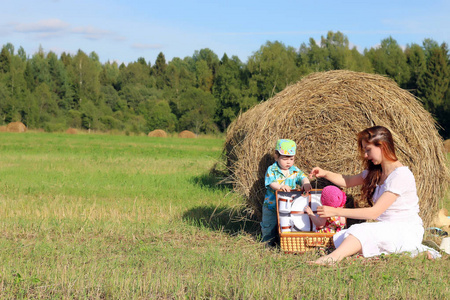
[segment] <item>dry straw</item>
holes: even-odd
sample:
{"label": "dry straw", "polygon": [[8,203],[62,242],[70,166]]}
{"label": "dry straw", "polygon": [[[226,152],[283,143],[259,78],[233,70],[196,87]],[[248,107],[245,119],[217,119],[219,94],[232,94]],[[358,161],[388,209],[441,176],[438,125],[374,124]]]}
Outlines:
{"label": "dry straw", "polygon": [[[267,168],[274,161],[272,157],[276,140],[282,138],[289,138],[297,143],[296,165],[307,174],[315,166],[345,174],[354,174],[362,171],[362,165],[357,152],[356,134],[363,129],[376,125],[381,125],[390,129],[393,135],[399,160],[410,168],[415,176],[420,199],[421,215],[425,223],[429,224],[436,213],[450,178],[446,163],[443,143],[432,117],[412,94],[402,89],[393,81],[383,76],[349,71],[332,71],[312,74],[294,85],[289,86],[269,100],[258,105],[238,117],[228,128],[225,149],[231,182],[235,185],[235,190],[245,197],[248,208],[260,219],[261,207],[265,191],[264,182],[264,175]],[[359,188],[346,189],[348,195],[355,199],[355,207],[361,207]]]}
{"label": "dry straw", "polygon": [[448,139],[444,141],[444,144],[445,150],[447,153],[450,152],[450,139]]}
{"label": "dry straw", "polygon": [[148,137],[167,137],[167,133],[163,130],[159,129],[155,129],[157,130],[154,130],[148,133]]}
{"label": "dry straw", "polygon": [[12,122],[7,125],[7,131],[10,132],[25,132],[27,131],[27,127],[21,122]]}
{"label": "dry straw", "polygon": [[183,131],[178,134],[179,139],[180,138],[195,138],[197,137],[196,134],[190,131],[186,130]]}
{"label": "dry straw", "polygon": [[73,128],[68,128],[66,131],[67,134],[77,134],[78,133],[77,129]]}

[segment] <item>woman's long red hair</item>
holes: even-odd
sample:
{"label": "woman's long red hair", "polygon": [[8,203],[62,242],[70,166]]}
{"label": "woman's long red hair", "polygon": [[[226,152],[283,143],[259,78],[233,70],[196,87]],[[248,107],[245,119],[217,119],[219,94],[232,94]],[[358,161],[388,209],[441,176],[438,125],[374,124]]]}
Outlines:
{"label": "woman's long red hair", "polygon": [[380,180],[382,173],[381,165],[376,165],[371,161],[364,158],[364,154],[365,154],[362,143],[363,141],[381,148],[383,157],[391,161],[397,161],[394,144],[391,132],[386,128],[382,126],[373,126],[375,127],[368,128],[358,133],[358,149],[363,162],[364,167],[368,172],[361,189],[361,199],[373,207],[373,202],[372,200],[375,189]]}

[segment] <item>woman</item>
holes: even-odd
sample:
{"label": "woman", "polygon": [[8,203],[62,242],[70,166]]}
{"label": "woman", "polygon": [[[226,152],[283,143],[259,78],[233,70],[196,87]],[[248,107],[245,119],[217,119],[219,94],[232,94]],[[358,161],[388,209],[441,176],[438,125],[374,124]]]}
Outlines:
{"label": "woman", "polygon": [[362,199],[369,203],[371,207],[351,209],[322,206],[317,208],[318,216],[323,217],[339,216],[348,218],[368,220],[374,220],[378,221],[356,224],[334,236],[334,242],[337,249],[330,254],[322,257],[312,263],[324,265],[333,264],[348,256],[359,253],[366,257],[392,253],[429,251],[429,258],[433,254],[439,256],[437,252],[421,244],[424,232],[422,221],[419,215],[419,200],[417,194],[414,176],[408,167],[402,165],[396,157],[392,135],[386,127],[376,126],[364,130],[358,134],[358,147],[365,169],[362,173],[351,176],[343,175],[324,170],[318,167],[312,169],[310,177],[324,178],[341,187],[352,187],[362,185],[361,192]]}

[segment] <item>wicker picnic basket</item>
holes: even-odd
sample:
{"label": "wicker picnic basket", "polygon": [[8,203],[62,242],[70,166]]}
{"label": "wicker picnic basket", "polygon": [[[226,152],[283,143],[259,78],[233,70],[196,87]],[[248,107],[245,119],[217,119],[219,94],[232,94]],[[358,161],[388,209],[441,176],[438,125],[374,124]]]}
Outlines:
{"label": "wicker picnic basket", "polygon": [[[280,198],[287,198],[279,196],[287,196],[291,195],[292,199],[302,193],[298,190],[291,190],[291,192],[287,192],[277,191],[276,194],[277,218],[278,222],[278,231],[280,238],[280,249],[286,253],[304,253],[310,251],[314,251],[320,248],[334,248],[333,237],[334,233],[321,233],[312,231],[314,227],[311,220],[309,220],[309,231],[291,231],[285,232],[280,221],[280,203],[287,200]],[[312,204],[312,195],[320,197],[322,190],[320,189],[313,189],[306,195],[302,195],[302,197],[306,197],[308,205],[316,212]],[[302,211],[292,211],[287,215],[299,215],[303,214],[307,216],[307,214]],[[284,217],[288,216],[283,212]]]}

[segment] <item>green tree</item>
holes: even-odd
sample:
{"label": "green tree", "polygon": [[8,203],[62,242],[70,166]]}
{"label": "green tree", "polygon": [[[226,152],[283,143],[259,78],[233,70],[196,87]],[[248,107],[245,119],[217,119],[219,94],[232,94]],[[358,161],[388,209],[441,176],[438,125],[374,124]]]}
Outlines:
{"label": "green tree", "polygon": [[0,109],[1,123],[3,124],[11,122],[13,118],[13,116],[17,114],[17,111],[14,106],[11,95],[11,91],[3,81],[4,80],[1,80],[3,76],[0,73]]}
{"label": "green tree", "polygon": [[417,96],[418,82],[420,77],[422,77],[426,69],[426,61],[425,54],[421,46],[417,44],[411,44],[413,45],[408,45],[406,49],[405,48],[405,53],[410,71],[410,77],[408,82],[405,87],[411,92]]}
{"label": "green tree", "polygon": [[10,72],[11,56],[11,55],[6,46],[3,46],[1,51],[0,54],[0,73],[6,73]]}
{"label": "green tree", "polygon": [[218,57],[212,50],[208,48],[204,48],[199,51],[195,51],[192,57],[193,61],[196,63],[199,61],[205,61],[213,77],[212,81],[213,80],[220,62]]}
{"label": "green tree", "polygon": [[15,48],[13,44],[9,43],[7,43],[4,47],[7,49],[11,56],[14,56],[15,54]]}
{"label": "green tree", "polygon": [[207,62],[209,68],[214,71],[218,66],[219,64],[219,60],[218,56],[210,49],[208,48],[204,48],[199,51],[195,51],[192,57],[195,62],[201,60],[203,60]]}
{"label": "green tree", "polygon": [[102,69],[99,76],[100,85],[104,86],[108,86],[109,85],[113,87],[118,89],[120,88],[117,84],[120,72],[117,62],[113,62],[111,63],[109,61],[102,65]]}
{"label": "green tree", "polygon": [[171,109],[168,102],[164,100],[159,100],[155,101],[147,100],[140,104],[139,111],[141,115],[143,115],[147,123],[148,132],[157,129],[162,129],[171,132],[175,130],[177,120],[175,115],[171,111]]}
{"label": "green tree", "polygon": [[27,89],[27,84],[24,77],[25,67],[26,69],[26,63],[19,58],[21,57],[16,56],[12,56],[10,68],[10,71],[7,77],[5,77],[9,79],[8,85],[11,90],[11,94],[14,99],[19,102],[23,101],[26,96],[29,92]]}
{"label": "green tree", "polygon": [[37,126],[42,126],[46,122],[48,122],[58,115],[59,112],[58,107],[56,100],[57,96],[53,93],[51,91],[49,87],[46,83],[40,83],[36,88],[32,95],[36,102],[38,109],[37,113],[38,113],[37,119],[38,121]]}
{"label": "green tree", "polygon": [[74,101],[73,84],[71,84],[66,68],[62,61],[58,59],[55,53],[49,52],[47,55],[47,59],[50,76],[51,77],[50,86],[51,91],[58,96],[58,104],[59,108],[67,110],[74,108]]}
{"label": "green tree", "polygon": [[390,37],[381,41],[381,46],[375,49],[371,48],[366,54],[371,61],[375,72],[379,74],[383,74],[387,75],[396,81],[401,87],[405,87],[408,81],[410,76],[409,72],[410,72],[406,57],[403,51],[396,41],[391,37]]}
{"label": "green tree", "polygon": [[423,48],[425,55],[427,59],[433,54],[431,53],[433,49],[439,48],[439,43],[436,41],[432,39],[424,39],[423,44]]}
{"label": "green tree", "polygon": [[133,112],[137,112],[137,108],[138,108],[140,104],[146,100],[156,100],[162,98],[162,92],[153,88],[149,88],[140,84],[133,84],[127,85],[119,92],[120,97],[126,102],[128,106]]}
{"label": "green tree", "polygon": [[163,89],[166,84],[166,77],[165,79],[167,65],[166,62],[164,54],[160,52],[157,57],[155,64],[152,68],[152,71],[156,79],[156,87],[159,89]]}
{"label": "green tree", "polygon": [[428,54],[425,71],[418,81],[418,93],[424,102],[425,108],[433,114],[437,116],[445,106],[444,100],[448,89],[449,89],[450,76],[450,72],[448,64],[448,50],[447,46],[444,42],[442,45],[434,48],[428,49]]}
{"label": "green tree", "polygon": [[340,32],[334,33],[330,30],[327,34],[326,38],[322,36],[321,39],[321,47],[327,49],[327,53],[330,64],[332,69],[336,70],[343,69],[348,69],[349,63],[348,61],[350,52],[349,47],[349,43],[348,39],[345,35]]}
{"label": "green tree", "polygon": [[123,101],[124,105],[122,107],[121,104],[121,99],[118,92],[110,85],[106,85],[101,87],[101,96],[103,97],[103,101],[111,110],[113,112],[124,109],[126,105],[126,101]]}
{"label": "green tree", "polygon": [[[242,79],[243,75],[244,65],[237,56],[233,56],[230,60],[225,53],[221,60],[221,62],[216,73],[215,83],[213,87],[213,94],[216,99],[218,99],[218,103],[215,120],[218,125],[220,130],[224,131],[240,112],[244,112],[245,111],[257,103],[256,98],[249,98],[244,92]],[[250,99],[253,101],[248,101]]]}
{"label": "green tree", "polygon": [[70,66],[68,66],[69,70],[69,75],[74,85],[75,97],[75,109],[79,106],[82,101],[87,100],[97,103],[99,98],[100,86],[99,76],[101,71],[101,66],[99,62],[94,60],[90,58],[82,51],[78,50],[77,54],[73,57],[72,62]]}
{"label": "green tree", "polygon": [[72,64],[73,59],[71,55],[64,52],[63,52],[60,57],[61,62],[63,62],[63,64],[67,67],[65,68],[69,68]]}
{"label": "green tree", "polygon": [[438,114],[439,124],[443,127],[439,129],[440,133],[444,139],[450,139],[450,87],[449,87],[446,92],[443,105],[442,104],[442,109]]}
{"label": "green tree", "polygon": [[278,92],[284,89],[287,85],[295,82],[299,80],[302,75],[296,65],[296,59],[297,55],[295,49],[292,47],[287,47],[283,44],[277,41],[278,42],[268,42],[250,57],[248,61],[247,66],[249,73],[249,87],[253,96],[257,97],[257,99],[261,101],[269,99]]}
{"label": "green tree", "polygon": [[208,66],[206,61],[204,60],[200,60],[195,63],[195,70],[197,82],[196,87],[206,92],[210,92],[213,85],[213,74],[211,70]]}
{"label": "green tree", "polygon": [[150,75],[150,68],[145,64],[139,62],[135,62],[129,64],[124,68],[119,71],[118,82],[118,86],[121,87],[132,84],[138,84],[143,85],[149,87],[153,87],[152,81]]}
{"label": "green tree", "polygon": [[371,62],[368,57],[367,57],[359,52],[355,46],[350,52],[350,57],[348,61],[348,69],[354,71],[360,72],[373,73],[374,71]]}
{"label": "green tree", "polygon": [[94,130],[99,128],[99,121],[98,110],[94,103],[90,100],[85,100],[87,101],[82,101],[80,105],[81,119],[81,128],[89,130]]}
{"label": "green tree", "polygon": [[328,49],[324,48],[317,44],[313,38],[309,38],[309,47],[303,42],[300,47],[299,52],[297,59],[297,65],[303,66],[305,72],[309,73],[310,72],[316,72],[327,71],[332,69],[331,63],[329,60]]}
{"label": "green tree", "polygon": [[24,62],[25,62],[27,58],[26,53],[23,47],[21,45],[18,50],[18,57]]}
{"label": "green tree", "polygon": [[174,58],[168,64],[166,71],[167,86],[171,89],[176,98],[180,93],[185,91],[189,87],[193,87],[195,84],[195,77],[193,73],[190,69],[188,62],[179,58]]}
{"label": "green tree", "polygon": [[195,132],[196,133],[205,132],[205,133],[218,131],[214,123],[214,116],[216,109],[216,99],[209,93],[197,88],[189,88],[186,92],[181,95],[178,109],[181,113],[181,117],[178,122],[179,130],[183,130],[187,129]]}
{"label": "green tree", "polygon": [[34,93],[34,89],[41,84],[44,83],[48,86],[52,86],[50,72],[46,56],[42,47],[39,47],[38,52],[33,55],[31,59],[27,61],[27,64],[25,69],[24,76],[26,80],[29,91]]}
{"label": "green tree", "polygon": [[147,63],[144,57],[139,57],[137,60],[137,62],[143,64],[141,65],[148,66],[149,68],[151,67],[151,63],[149,62]]}

